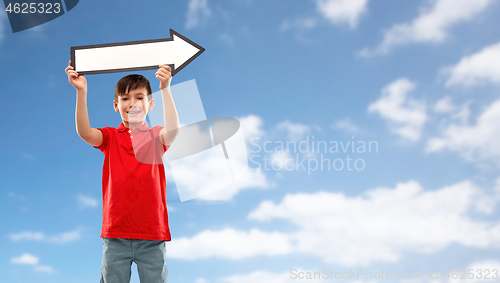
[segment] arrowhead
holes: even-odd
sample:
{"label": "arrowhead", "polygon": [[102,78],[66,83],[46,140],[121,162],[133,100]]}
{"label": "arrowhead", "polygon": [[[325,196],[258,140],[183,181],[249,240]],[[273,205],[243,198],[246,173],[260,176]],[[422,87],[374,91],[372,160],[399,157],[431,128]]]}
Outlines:
{"label": "arrowhead", "polygon": [[187,38],[171,29],[170,32],[171,36],[169,37],[172,39],[173,51],[176,55],[174,63],[173,61],[174,66],[172,71],[172,75],[174,75],[194,60],[198,56],[205,51],[205,49]]}

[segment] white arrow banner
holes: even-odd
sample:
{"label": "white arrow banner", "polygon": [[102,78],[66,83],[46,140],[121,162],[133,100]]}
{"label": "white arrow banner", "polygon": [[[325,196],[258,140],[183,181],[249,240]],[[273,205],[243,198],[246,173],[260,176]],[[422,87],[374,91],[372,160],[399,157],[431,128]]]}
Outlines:
{"label": "white arrow banner", "polygon": [[72,65],[79,74],[93,74],[157,69],[159,65],[170,65],[172,68],[172,75],[174,75],[206,50],[204,48],[195,43],[171,29],[170,32],[170,38],[162,39],[126,42],[94,45],[79,46],[71,47],[71,51]]}

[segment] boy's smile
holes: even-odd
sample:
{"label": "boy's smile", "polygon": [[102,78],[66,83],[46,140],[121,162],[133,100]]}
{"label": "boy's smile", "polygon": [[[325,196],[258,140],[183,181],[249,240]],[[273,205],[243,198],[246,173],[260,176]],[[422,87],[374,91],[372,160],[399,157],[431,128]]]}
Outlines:
{"label": "boy's smile", "polygon": [[123,94],[118,97],[118,101],[114,100],[114,105],[115,111],[120,113],[124,126],[128,128],[132,128],[143,126],[147,113],[153,109],[154,105],[154,99],[148,100],[148,93],[145,87],[139,87],[139,88],[132,90],[127,93]]}

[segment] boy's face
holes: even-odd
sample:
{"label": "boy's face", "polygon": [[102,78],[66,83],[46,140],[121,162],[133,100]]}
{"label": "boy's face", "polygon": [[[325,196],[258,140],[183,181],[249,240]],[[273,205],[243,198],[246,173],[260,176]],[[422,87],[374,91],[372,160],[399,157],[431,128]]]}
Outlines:
{"label": "boy's face", "polygon": [[143,87],[132,90],[127,93],[118,96],[118,101],[114,100],[113,102],[115,111],[120,113],[124,126],[129,128],[133,128],[142,126],[146,118],[147,113],[153,109],[154,105],[154,99],[148,100],[148,94],[147,89]]}

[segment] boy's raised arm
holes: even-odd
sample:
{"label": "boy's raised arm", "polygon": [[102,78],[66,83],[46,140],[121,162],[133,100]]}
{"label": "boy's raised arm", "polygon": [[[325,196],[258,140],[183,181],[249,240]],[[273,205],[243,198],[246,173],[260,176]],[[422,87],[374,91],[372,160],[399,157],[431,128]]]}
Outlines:
{"label": "boy's raised arm", "polygon": [[78,75],[78,74],[71,65],[71,61],[69,61],[69,66],[65,70],[66,74],[67,72],[69,82],[74,86],[77,91],[76,111],[75,112],[76,129],[78,134],[84,141],[93,146],[101,146],[103,138],[102,133],[100,130],[90,127],[87,106],[87,85],[86,78],[82,75]]}
{"label": "boy's raised arm", "polygon": [[160,81],[160,88],[162,96],[163,107],[164,121],[164,128],[160,132],[160,139],[164,145],[168,145],[172,144],[178,134],[179,122],[178,114],[172,96],[170,88],[171,77],[171,70],[170,66],[161,65],[155,75]]}

